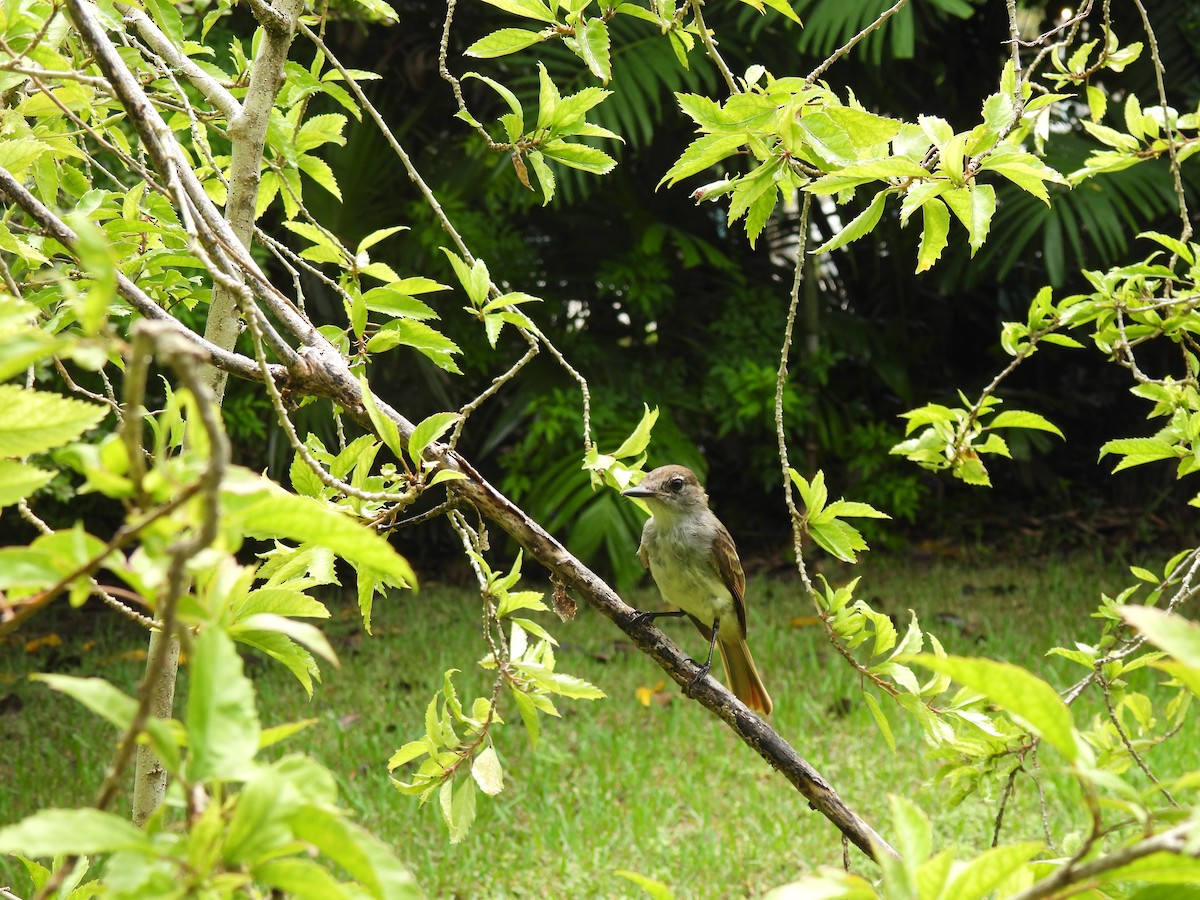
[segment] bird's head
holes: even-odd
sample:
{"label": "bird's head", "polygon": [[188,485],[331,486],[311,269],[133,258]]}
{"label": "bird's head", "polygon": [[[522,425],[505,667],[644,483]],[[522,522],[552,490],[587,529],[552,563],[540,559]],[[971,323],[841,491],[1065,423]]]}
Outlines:
{"label": "bird's head", "polygon": [[644,500],[654,514],[683,512],[696,508],[708,508],[707,494],[696,476],[689,468],[679,465],[667,465],[655,469],[646,474],[638,484],[622,492],[624,496]]}

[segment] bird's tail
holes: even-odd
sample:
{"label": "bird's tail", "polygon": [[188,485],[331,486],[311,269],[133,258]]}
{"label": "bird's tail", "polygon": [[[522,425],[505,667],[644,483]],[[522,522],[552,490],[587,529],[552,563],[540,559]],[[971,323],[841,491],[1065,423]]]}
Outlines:
{"label": "bird's tail", "polygon": [[764,686],[745,639],[740,638],[735,641],[718,641],[730,691],[749,707],[766,715],[770,714],[773,706],[772,701]]}

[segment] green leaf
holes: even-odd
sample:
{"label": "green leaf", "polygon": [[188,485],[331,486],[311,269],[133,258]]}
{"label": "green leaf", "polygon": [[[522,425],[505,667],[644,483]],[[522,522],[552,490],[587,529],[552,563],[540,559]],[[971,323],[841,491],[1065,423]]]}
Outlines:
{"label": "green leaf", "polygon": [[251,868],[253,879],[271,886],[277,890],[280,896],[294,897],[303,900],[340,900],[351,897],[328,869],[314,860],[296,857],[270,859]]}
{"label": "green leaf", "polygon": [[1200,669],[1200,626],[1177,615],[1150,607],[1125,605],[1117,608],[1123,618],[1141,632],[1152,643],[1165,651],[1180,662],[1192,668]]}
{"label": "green leaf", "polygon": [[[388,237],[396,233],[409,230],[408,226],[393,226],[387,228],[375,230],[362,239],[359,243],[356,249],[356,255],[361,254]],[[411,294],[416,292],[408,290]]]}
{"label": "green leaf", "polygon": [[611,77],[610,40],[607,25],[601,18],[586,20],[581,16],[576,31],[579,54],[589,69],[602,83],[607,84]]}
{"label": "green leaf", "polygon": [[319,185],[340,201],[342,200],[342,195],[335,176],[330,166],[323,160],[318,157],[305,154],[298,157],[296,163],[297,167]]}
{"label": "green leaf", "polygon": [[15,824],[0,829],[0,853],[18,853],[31,857],[47,857],[63,855],[88,855],[129,850],[153,853],[153,845],[150,838],[123,817],[89,808],[74,809],[48,809],[40,811]]}
{"label": "green leaf", "polygon": [[627,870],[615,870],[614,874],[631,882],[639,887],[653,900],[675,900],[674,894],[666,884],[635,872]]}
{"label": "green leaf", "polygon": [[929,859],[932,847],[932,828],[927,816],[916,804],[906,798],[889,793],[888,798],[898,850],[907,867],[914,868]]}
{"label": "green leaf", "polygon": [[489,746],[474,758],[471,767],[471,773],[481,791],[490,796],[495,796],[503,791],[503,769],[494,748]]}
{"label": "green leaf", "polygon": [[348,118],[340,113],[326,113],[312,116],[301,125],[296,135],[295,149],[302,153],[330,143],[343,147],[346,142],[343,134]]}
{"label": "green leaf", "polygon": [[1107,107],[1107,96],[1103,90],[1093,85],[1088,84],[1086,91],[1086,97],[1089,109],[1089,114],[1092,122],[1099,122],[1103,120]]}
{"label": "green leaf", "polygon": [[323,501],[291,494],[264,480],[251,476],[255,480],[234,486],[226,484],[222,493],[229,527],[246,536],[264,539],[283,539],[318,545],[331,551],[356,566],[364,566],[395,579],[398,583],[415,586],[416,578],[411,566],[381,535]]}
{"label": "green leaf", "polygon": [[566,166],[599,175],[605,174],[613,169],[616,164],[615,160],[605,152],[588,145],[560,140],[554,140],[542,145],[542,156],[556,161]]}
{"label": "green leaf", "polygon": [[975,184],[942,193],[941,198],[960,221],[968,231],[972,257],[981,248],[987,237],[996,206],[995,188],[987,184]]}
{"label": "green leaf", "polygon": [[189,745],[188,778],[193,782],[234,780],[245,776],[257,752],[260,728],[252,683],[244,674],[242,661],[230,636],[217,628],[211,627],[202,631],[194,644],[189,670],[189,691],[186,714]]}
{"label": "green leaf", "polygon": [[878,192],[873,198],[869,206],[848,223],[840,232],[812,251],[813,255],[819,255],[839,248],[870,233],[881,218],[885,202],[890,191],[885,189]]}
{"label": "green leaf", "polygon": [[397,319],[383,325],[367,342],[368,352],[384,352],[401,345],[411,347],[424,355],[441,368],[454,374],[463,374],[452,356],[462,352],[458,345],[440,332],[422,322],[403,319]]}
{"label": "green leaf", "polygon": [[11,138],[0,141],[0,165],[18,178],[23,176],[26,169],[36,161],[43,153],[50,152],[52,148],[47,144],[31,138]]}
{"label": "green leaf", "polygon": [[437,440],[462,418],[460,414],[455,412],[438,412],[424,419],[416,426],[409,441],[408,450],[410,457],[416,465],[420,465],[425,449],[433,442]]}
{"label": "green leaf", "polygon": [[397,459],[402,459],[403,450],[396,423],[389,417],[383,414],[379,409],[370,385],[365,376],[361,374],[358,377],[363,405],[376,432],[385,444]]}
{"label": "green leaf", "polygon": [[524,129],[524,121],[522,108],[520,102],[512,91],[489,77],[472,72],[463,74],[463,79],[476,78],[491,86],[504,100],[509,107],[515,119],[515,130],[519,135]]}
{"label": "green leaf", "polygon": [[24,330],[20,332],[5,334],[0,343],[0,383],[26,370],[31,366],[49,358],[60,351],[64,345],[63,340],[40,331]]}
{"label": "green leaf", "polygon": [[370,896],[384,900],[420,900],[423,896],[413,877],[388,847],[363,828],[343,818],[338,812],[315,806],[309,806],[299,811],[292,819],[292,825],[296,838],[317,848],[319,852],[341,866],[349,875],[366,888]]}
{"label": "green leaf", "polygon": [[546,691],[572,699],[603,699],[606,695],[602,690],[578,677],[551,671],[540,664],[530,663],[514,664],[521,672]]}
{"label": "green leaf", "polygon": [[882,519],[891,519],[889,515],[878,510],[868,504],[856,501],[850,501],[839,499],[825,508],[825,515],[832,517],[860,517]]}
{"label": "green leaf", "polygon": [[464,55],[480,58],[495,58],[517,52],[543,40],[541,33],[516,28],[505,28],[494,32],[475,42],[464,51]]}
{"label": "green leaf", "polygon": [[254,613],[230,628],[230,632],[235,638],[240,631],[274,632],[283,635],[327,660],[336,667],[340,667],[340,663],[329,641],[319,629],[311,625],[272,613]]}
{"label": "green leaf", "polygon": [[988,421],[986,428],[1016,427],[1046,431],[1065,439],[1060,429],[1051,422],[1040,415],[1032,412],[1015,410],[1005,410]]}
{"label": "green leaf", "polygon": [[830,106],[824,111],[834,122],[844,130],[854,144],[864,148],[887,143],[900,132],[901,122],[895,119],[877,115],[860,109],[845,107]]}
{"label": "green leaf", "polygon": [[637,456],[643,452],[649,444],[651,433],[660,412],[656,406],[652,411],[648,405],[644,403],[644,414],[634,431],[627,437],[613,454],[614,458],[621,459]]}
{"label": "green leaf", "polygon": [[1026,841],[990,849],[961,867],[941,895],[958,900],[982,900],[1001,885],[1006,879],[1037,855],[1042,850],[1042,843]]}
{"label": "green leaf", "polygon": [[0,507],[13,505],[30,496],[50,481],[55,475],[55,471],[47,471],[25,463],[11,460],[0,460]]}
{"label": "green leaf", "polygon": [[813,180],[804,186],[804,190],[811,193],[821,195],[835,194],[847,188],[852,188],[871,181],[888,181],[892,179],[919,179],[928,176],[928,172],[917,163],[904,157],[889,157],[882,159],[847,166]]}
{"label": "green leaf", "polygon": [[22,457],[51,450],[74,440],[98,423],[107,413],[106,407],[53,393],[27,389],[17,385],[0,385],[0,457]]}
{"label": "green leaf", "polygon": [[486,2],[504,11],[517,16],[534,19],[548,23],[553,23],[556,19],[549,7],[540,0],[483,0]]}
{"label": "green leaf", "polygon": [[959,683],[986,696],[1015,720],[1056,748],[1071,762],[1090,760],[1091,752],[1075,732],[1070,710],[1053,687],[1027,670],[1013,664],[986,659],[951,656],[940,657],[928,654],[913,656],[911,661],[937,672],[948,675]]}
{"label": "green leaf", "polygon": [[680,157],[659,182],[660,186],[665,183],[670,186],[685,178],[703,171],[737,152],[746,141],[745,134],[710,134],[700,137],[688,146]]}
{"label": "green leaf", "polygon": [[[44,683],[51,688],[72,698],[122,731],[127,730],[136,715],[137,701],[102,678],[92,677],[85,678],[54,674],[33,674],[31,678]],[[177,772],[180,764],[179,741],[176,732],[179,723],[150,717],[147,721],[145,727],[164,766],[170,772]]]}
{"label": "green leaf", "polygon": [[469,831],[475,819],[476,801],[476,785],[472,779],[462,778],[456,789],[452,780],[446,780],[439,792],[440,807],[448,827],[451,845],[461,843]]}
{"label": "green leaf", "polygon": [[1099,458],[1111,453],[1124,457],[1113,470],[1114,473],[1130,467],[1167,459],[1176,459],[1179,455],[1174,446],[1158,438],[1131,438],[1113,440],[1105,443],[1100,450]]}
{"label": "green leaf", "polygon": [[923,215],[923,228],[918,253],[917,273],[926,271],[936,263],[947,243],[949,224],[949,210],[941,198],[933,198],[920,207]]}
{"label": "green leaf", "polygon": [[793,21],[798,25],[802,25],[801,20],[789,3],[785,0],[761,0],[765,5],[782,14]]}
{"label": "green leaf", "polygon": [[816,518],[823,512],[828,499],[828,494],[824,478],[823,470],[818,470],[810,482],[805,479],[793,468],[788,468],[789,477],[800,493],[809,518]]}
{"label": "green leaf", "polygon": [[871,693],[864,691],[862,695],[873,718],[884,737],[892,752],[895,753],[897,749],[896,741],[888,720],[875,697]]}
{"label": "green leaf", "polygon": [[1138,237],[1155,241],[1191,265],[1196,263],[1194,249],[1196,245],[1189,245],[1172,236],[1152,231],[1140,232]]}
{"label": "green leaf", "polygon": [[852,563],[857,562],[856,551],[869,549],[858,530],[838,519],[832,521],[817,523],[809,522],[808,531],[810,535],[818,545],[839,559]]}

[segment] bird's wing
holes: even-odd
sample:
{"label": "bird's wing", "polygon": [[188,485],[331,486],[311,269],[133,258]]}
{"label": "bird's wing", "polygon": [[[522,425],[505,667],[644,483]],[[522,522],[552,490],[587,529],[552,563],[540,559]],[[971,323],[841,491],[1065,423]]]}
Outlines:
{"label": "bird's wing", "polygon": [[744,638],[746,634],[745,589],[745,576],[732,538],[727,529],[721,524],[714,537],[712,549],[719,573],[723,582],[733,598],[741,634]]}
{"label": "bird's wing", "polygon": [[638,551],[640,561],[644,569],[649,569],[649,546],[652,540],[654,532],[654,521],[651,517],[644,524],[641,540]]}

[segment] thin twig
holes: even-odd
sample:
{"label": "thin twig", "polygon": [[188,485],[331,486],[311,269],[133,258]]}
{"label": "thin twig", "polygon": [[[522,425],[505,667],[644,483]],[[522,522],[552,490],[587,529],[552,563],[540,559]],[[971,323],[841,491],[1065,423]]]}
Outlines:
{"label": "thin twig", "polygon": [[692,9],[695,22],[707,54],[713,62],[724,79],[731,94],[742,93],[733,75],[717,49],[716,44],[709,29],[705,23],[702,12],[703,0],[690,0],[690,5]]}
{"label": "thin twig", "polygon": [[898,0],[894,5],[880,14],[877,18],[835,51],[806,77],[805,82],[806,87],[813,84],[828,68],[851,51],[860,41],[879,28],[890,18],[896,14],[908,4],[909,0]]}

